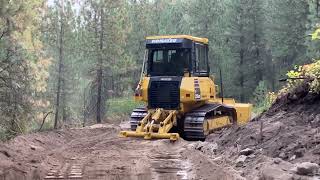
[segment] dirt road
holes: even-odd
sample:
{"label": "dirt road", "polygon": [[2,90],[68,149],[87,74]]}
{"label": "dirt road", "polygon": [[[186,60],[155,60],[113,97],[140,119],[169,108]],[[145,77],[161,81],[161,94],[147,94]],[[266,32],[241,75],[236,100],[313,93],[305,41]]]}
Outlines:
{"label": "dirt road", "polygon": [[183,140],[173,143],[166,140],[148,141],[140,139],[121,138],[117,137],[120,127],[112,125],[98,125],[82,129],[62,130],[62,131],[38,133],[18,137],[8,143],[4,144],[0,147],[0,179],[88,179],[117,179],[121,180],[132,179],[161,179],[165,180],[176,179],[209,179],[213,180],[234,179],[242,179],[235,171],[216,165],[200,152],[190,147],[190,143]]}

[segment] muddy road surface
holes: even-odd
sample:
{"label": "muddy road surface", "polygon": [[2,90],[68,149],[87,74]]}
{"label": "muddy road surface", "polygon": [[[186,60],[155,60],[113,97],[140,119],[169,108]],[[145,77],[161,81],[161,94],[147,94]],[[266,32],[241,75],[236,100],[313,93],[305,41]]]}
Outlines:
{"label": "muddy road surface", "polygon": [[86,128],[63,130],[52,132],[44,132],[20,136],[6,143],[2,143],[0,147],[0,180],[23,179],[86,179],[135,180],[153,179],[157,180],[198,179],[222,180],[225,179],[243,179],[234,171],[226,167],[213,163],[210,159],[200,152],[190,146],[192,143],[182,140],[172,143],[168,140],[155,140],[149,141],[141,139],[123,138],[118,138],[118,133],[122,128],[120,126],[108,125],[97,125]]}

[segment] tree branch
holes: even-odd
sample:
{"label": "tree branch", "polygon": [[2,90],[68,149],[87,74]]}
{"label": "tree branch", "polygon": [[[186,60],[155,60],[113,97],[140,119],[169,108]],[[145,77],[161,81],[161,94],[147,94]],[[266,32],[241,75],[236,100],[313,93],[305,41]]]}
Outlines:
{"label": "tree branch", "polygon": [[3,31],[0,36],[0,40],[3,38],[6,32],[4,31]]}
{"label": "tree branch", "polygon": [[48,115],[53,113],[53,111],[51,111],[47,113],[46,114],[43,119],[41,126],[40,125],[39,131],[41,131],[45,122],[46,119]]}

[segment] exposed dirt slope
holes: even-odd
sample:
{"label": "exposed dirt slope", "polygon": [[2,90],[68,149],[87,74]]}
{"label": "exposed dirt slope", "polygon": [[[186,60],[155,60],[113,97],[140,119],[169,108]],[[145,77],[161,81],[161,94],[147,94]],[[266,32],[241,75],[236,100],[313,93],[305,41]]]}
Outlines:
{"label": "exposed dirt slope", "polygon": [[188,143],[182,140],[175,143],[171,143],[167,140],[149,141],[137,139],[123,138],[118,138],[119,127],[112,125],[97,125],[82,129],[74,129],[32,134],[24,136],[20,136],[5,144],[0,144],[0,179],[53,179],[95,179],[161,179],[165,180],[176,179],[242,179],[236,172],[230,169],[216,165],[202,153],[191,148],[189,148]]}
{"label": "exposed dirt slope", "polygon": [[[250,179],[259,176],[263,179],[266,175],[262,172],[268,170],[274,171],[277,170],[279,174],[288,174],[280,179],[301,178],[309,178],[311,177],[296,176],[292,171],[296,163],[305,162],[312,162],[320,165],[320,95],[309,93],[309,89],[306,82],[292,93],[290,93],[278,98],[271,108],[271,109],[256,118],[246,126],[242,127],[235,127],[230,129],[226,129],[211,135],[206,141],[219,144],[215,156],[221,156],[227,159],[229,163],[237,167],[237,169],[244,172],[244,176]],[[236,162],[240,155],[240,151],[248,147],[255,152],[248,156],[242,165]]]}

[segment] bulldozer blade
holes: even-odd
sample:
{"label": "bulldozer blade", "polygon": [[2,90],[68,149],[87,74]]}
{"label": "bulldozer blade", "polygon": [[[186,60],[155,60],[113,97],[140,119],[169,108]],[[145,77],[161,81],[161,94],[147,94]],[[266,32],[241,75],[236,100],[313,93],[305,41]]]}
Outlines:
{"label": "bulldozer blade", "polygon": [[159,133],[143,132],[125,131],[121,131],[119,135],[121,136],[119,137],[143,137],[143,138],[148,140],[153,139],[170,139],[171,141],[175,141],[179,139],[180,137],[178,133]]}

